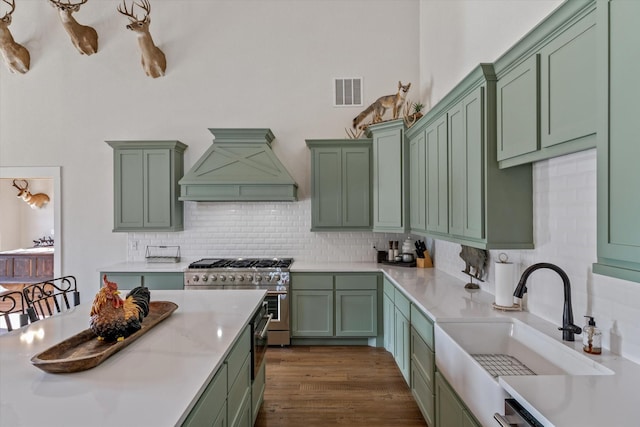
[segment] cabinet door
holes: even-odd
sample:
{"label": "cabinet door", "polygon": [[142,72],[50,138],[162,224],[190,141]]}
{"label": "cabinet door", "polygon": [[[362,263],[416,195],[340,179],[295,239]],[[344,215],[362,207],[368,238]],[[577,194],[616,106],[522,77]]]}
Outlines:
{"label": "cabinet door", "polygon": [[410,226],[412,231],[426,231],[426,205],[427,207],[426,197],[427,193],[426,188],[426,132],[420,132],[416,137],[411,140],[409,148],[410,153]]}
{"label": "cabinet door", "polygon": [[449,204],[449,233],[453,235],[478,239],[484,238],[484,110],[484,87],[479,87],[467,96],[457,105],[448,112],[449,122],[449,175],[450,179]]}
{"label": "cabinet door", "polygon": [[464,408],[459,401],[456,394],[443,379],[441,375],[437,372],[436,377],[436,427],[463,427],[463,412]]}
{"label": "cabinet door", "polygon": [[157,228],[167,228],[171,226],[172,203],[171,156],[171,151],[166,149],[151,149],[143,151],[143,183],[144,187],[143,196],[144,227]]}
{"label": "cabinet door", "polygon": [[503,160],[533,152],[539,149],[540,144],[539,129],[539,55],[534,55],[529,58],[499,79],[496,85],[497,95],[497,135],[498,147],[497,160]]}
{"label": "cabinet door", "polygon": [[428,426],[435,426],[435,396],[433,392],[429,387],[423,376],[420,372],[414,365],[412,360],[411,371],[411,391],[418,406]]}
{"label": "cabinet door", "polygon": [[115,228],[142,228],[144,225],[144,214],[143,201],[144,197],[143,174],[143,150],[116,150],[115,155],[114,188],[115,202],[114,200],[115,218]]}
{"label": "cabinet door", "polygon": [[347,337],[372,337],[377,335],[377,290],[336,290],[335,294],[336,312],[335,320],[336,324],[336,336]]}
{"label": "cabinet door", "polygon": [[409,321],[397,307],[395,310],[395,353],[394,358],[407,384],[410,384],[410,325]]}
{"label": "cabinet door", "polygon": [[342,184],[341,149],[333,147],[329,148],[313,148],[313,192],[312,227],[338,227],[342,225]]}
{"label": "cabinet door", "polygon": [[542,148],[581,138],[596,133],[596,111],[597,101],[595,88],[597,83],[596,72],[596,42],[595,13],[591,13],[555,38],[540,51],[541,77],[541,139]]}
{"label": "cabinet door", "polygon": [[383,314],[384,336],[384,348],[393,355],[395,354],[395,306],[393,300],[385,293],[383,297]]}
{"label": "cabinet door", "polygon": [[426,129],[426,189],[427,193],[426,200],[426,227],[427,231],[439,233],[448,233],[448,193],[449,189],[448,174],[448,116],[445,114]]}
{"label": "cabinet door", "polygon": [[401,127],[391,129],[376,131],[373,136],[374,164],[374,191],[373,195],[374,217],[373,231],[394,231],[403,232],[405,224],[403,222],[403,205],[404,201],[403,192],[403,149],[402,145],[403,137],[403,131]]}
{"label": "cabinet door", "polygon": [[36,266],[35,271],[35,275],[38,280],[46,280],[54,278],[54,262],[53,255],[44,255],[42,256],[36,256],[35,258]]}
{"label": "cabinet door", "polygon": [[143,277],[143,284],[150,289],[161,290],[180,290],[184,289],[184,273],[175,273],[167,272],[165,273],[145,273]]}
{"label": "cabinet door", "polygon": [[362,227],[366,228],[371,227],[371,174],[370,169],[371,155],[371,151],[369,147],[355,147],[351,148],[342,148],[342,226],[352,228]]}
{"label": "cabinet door", "polygon": [[329,337],[334,335],[334,317],[333,290],[301,290],[303,291],[292,290],[291,333],[293,337]]}
{"label": "cabinet door", "polygon": [[633,281],[640,282],[640,228],[637,221],[640,216],[640,200],[631,189],[640,181],[640,169],[637,165],[640,154],[640,144],[636,141],[640,131],[637,103],[640,98],[640,86],[637,81],[640,71],[640,60],[636,46],[639,33],[637,19],[640,14],[640,2],[630,1],[611,1],[602,8],[598,7],[598,28],[604,41],[600,45],[607,48],[597,53],[607,60],[603,62],[602,75],[608,77],[600,93],[602,107],[599,116],[597,164],[598,184],[598,263],[594,265],[594,272]]}

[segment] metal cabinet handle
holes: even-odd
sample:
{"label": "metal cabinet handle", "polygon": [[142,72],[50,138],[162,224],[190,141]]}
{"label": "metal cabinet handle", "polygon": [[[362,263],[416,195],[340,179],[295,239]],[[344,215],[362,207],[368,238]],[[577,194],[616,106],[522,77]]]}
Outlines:
{"label": "metal cabinet handle", "polygon": [[263,339],[264,339],[267,334],[268,328],[271,321],[273,317],[273,313],[269,313],[267,317],[266,315],[267,321],[263,329],[260,334],[260,338]]}
{"label": "metal cabinet handle", "polygon": [[505,417],[498,413],[495,413],[494,415],[494,419],[499,423],[501,427],[510,427],[512,426]]}

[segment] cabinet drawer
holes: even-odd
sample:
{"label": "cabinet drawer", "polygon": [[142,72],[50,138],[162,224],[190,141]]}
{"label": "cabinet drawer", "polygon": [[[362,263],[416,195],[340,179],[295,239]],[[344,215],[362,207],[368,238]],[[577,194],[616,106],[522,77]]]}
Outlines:
{"label": "cabinet drawer", "polygon": [[250,326],[247,326],[236,343],[226,359],[226,363],[228,366],[228,376],[230,385],[232,384],[242,368],[244,361],[251,350],[251,339]]}
{"label": "cabinet drawer", "polygon": [[222,412],[226,413],[227,381],[227,367],[224,363],[208,385],[182,426],[196,426],[208,425]]}
{"label": "cabinet drawer", "polygon": [[377,275],[373,274],[368,274],[366,275],[335,275],[335,286],[336,290],[377,290]]}
{"label": "cabinet drawer", "polygon": [[333,290],[333,274],[293,274],[292,276],[291,285],[292,289],[309,290]]}
{"label": "cabinet drawer", "polygon": [[394,298],[395,306],[401,311],[404,316],[408,319],[410,318],[410,301],[396,288],[394,291]]}
{"label": "cabinet drawer", "polygon": [[412,326],[411,336],[412,368],[418,369],[432,392],[434,389],[435,359],[435,353],[431,350],[413,327]]}
{"label": "cabinet drawer", "polygon": [[433,322],[428,318],[420,311],[413,305],[411,307],[411,322],[416,331],[422,338],[426,343],[430,350],[435,351],[434,341]]}

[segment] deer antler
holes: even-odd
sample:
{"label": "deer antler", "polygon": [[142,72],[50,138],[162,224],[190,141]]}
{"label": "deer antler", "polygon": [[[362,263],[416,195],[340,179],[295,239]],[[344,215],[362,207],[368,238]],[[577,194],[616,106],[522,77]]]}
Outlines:
{"label": "deer antler", "polygon": [[9,24],[11,21],[11,16],[15,9],[15,1],[13,0],[2,0],[2,1],[12,7],[10,11],[5,13],[5,15],[1,18],[3,21],[7,19],[9,19]]}
{"label": "deer antler", "polygon": [[366,126],[359,126],[357,130],[353,130],[349,128],[345,128],[347,135],[350,139],[358,139],[362,136],[366,129]]}
{"label": "deer antler", "polygon": [[[131,11],[129,11],[127,7],[126,0],[123,0],[123,5],[118,5],[117,10],[122,14],[128,17],[133,21],[142,22],[146,20],[150,14],[151,8],[150,4],[148,0],[141,0],[143,3],[138,3],[133,0],[131,7]],[[133,13],[134,9],[134,6],[138,6],[140,8],[145,11],[145,15],[143,19],[138,19],[137,15]]]}
{"label": "deer antler", "polygon": [[49,0],[51,4],[55,7],[59,9],[71,9],[75,11],[79,10],[80,6],[81,6],[87,2],[89,0],[82,0],[78,3],[73,3],[72,4],[70,0],[68,2],[64,3],[62,1],[58,0]]}
{"label": "deer antler", "polygon": [[16,182],[18,180],[14,179],[13,182],[13,186],[18,189],[22,191],[28,189],[28,183],[26,180],[22,179],[21,182],[22,180],[25,184],[25,186],[24,187],[20,187]]}
{"label": "deer antler", "polygon": [[411,127],[416,121],[417,120],[415,115],[410,114],[410,112],[413,108],[415,104],[414,102],[407,102],[404,104],[403,111],[403,118],[404,122],[407,127]]}

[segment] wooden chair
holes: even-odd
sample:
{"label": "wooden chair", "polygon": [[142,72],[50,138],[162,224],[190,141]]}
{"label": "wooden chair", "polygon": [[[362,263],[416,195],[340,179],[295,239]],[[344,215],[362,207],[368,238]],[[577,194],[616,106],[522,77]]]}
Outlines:
{"label": "wooden chair", "polygon": [[11,291],[1,294],[0,295],[0,315],[4,320],[8,331],[12,331],[14,328],[12,322],[12,317],[15,321],[16,314],[18,318],[19,327],[26,326],[29,322],[29,317],[27,313],[27,305],[24,299],[24,294],[20,291]]}
{"label": "wooden chair", "polygon": [[28,285],[22,290],[28,307],[27,311],[31,322],[51,316],[64,310],[68,310],[73,306],[80,305],[80,295],[77,289],[76,280],[74,276],[65,276],[63,277]]}

